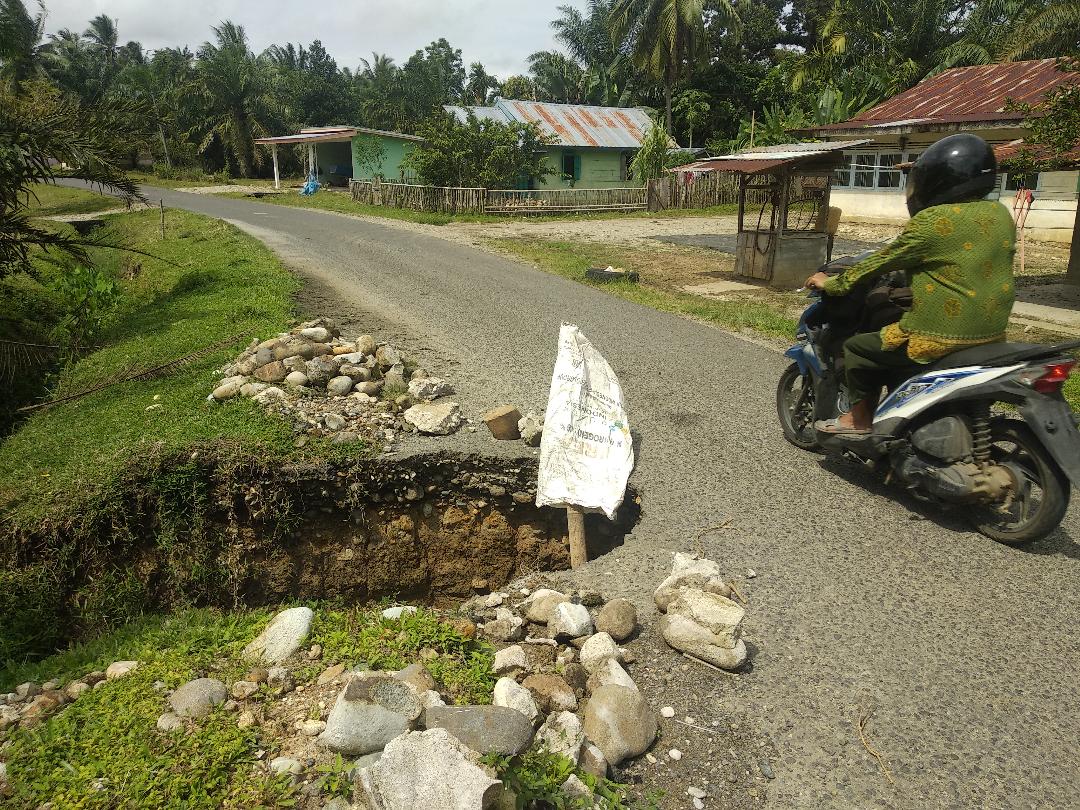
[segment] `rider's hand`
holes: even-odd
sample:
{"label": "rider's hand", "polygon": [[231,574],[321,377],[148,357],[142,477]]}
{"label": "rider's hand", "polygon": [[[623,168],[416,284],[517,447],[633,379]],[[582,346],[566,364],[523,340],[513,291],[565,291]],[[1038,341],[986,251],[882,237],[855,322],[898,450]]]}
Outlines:
{"label": "rider's hand", "polygon": [[825,272],[818,272],[807,279],[804,286],[809,289],[818,290],[823,290],[825,282],[830,278]]}

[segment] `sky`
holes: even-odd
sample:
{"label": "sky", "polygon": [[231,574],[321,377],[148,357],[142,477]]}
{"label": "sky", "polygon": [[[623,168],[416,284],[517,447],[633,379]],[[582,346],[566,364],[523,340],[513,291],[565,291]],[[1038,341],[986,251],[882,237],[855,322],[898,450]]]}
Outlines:
{"label": "sky", "polygon": [[117,20],[120,41],[139,40],[145,49],[187,45],[193,50],[212,37],[210,27],[227,18],[245,27],[252,49],[257,53],[272,44],[321,42],[341,67],[356,68],[361,57],[370,59],[372,52],[387,53],[399,64],[433,40],[444,37],[455,47],[462,50],[465,66],[480,60],[488,71],[501,78],[526,71],[526,58],[533,51],[556,48],[550,26],[559,4],[583,8],[586,0],[291,0],[46,0],[48,15],[45,28],[49,34],[65,28],[83,32],[89,19],[103,13]]}

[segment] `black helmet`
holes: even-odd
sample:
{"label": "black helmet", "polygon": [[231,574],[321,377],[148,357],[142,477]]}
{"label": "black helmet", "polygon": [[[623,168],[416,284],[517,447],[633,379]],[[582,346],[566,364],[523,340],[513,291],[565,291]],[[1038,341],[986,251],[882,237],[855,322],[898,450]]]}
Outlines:
{"label": "black helmet", "polygon": [[911,216],[926,208],[938,205],[979,200],[991,192],[996,182],[996,160],[992,149],[988,143],[977,135],[962,133],[949,136],[938,141],[921,153],[908,173],[906,184],[907,207]]}

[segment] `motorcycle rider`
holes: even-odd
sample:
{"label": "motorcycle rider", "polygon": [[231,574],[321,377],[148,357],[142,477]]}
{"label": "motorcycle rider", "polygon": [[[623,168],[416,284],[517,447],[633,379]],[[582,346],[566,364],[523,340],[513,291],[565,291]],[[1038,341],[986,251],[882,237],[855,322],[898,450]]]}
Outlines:
{"label": "motorcycle rider", "polygon": [[844,343],[845,372],[851,410],[835,419],[815,423],[816,430],[837,435],[868,435],[882,386],[893,377],[912,376],[920,367],[952,352],[976,345],[1004,340],[1014,298],[1013,273],[1015,226],[1007,208],[995,201],[983,200],[994,189],[997,167],[992,148],[980,136],[964,133],[940,139],[920,155],[907,175],[906,196],[910,219],[896,241],[832,278],[819,271],[808,279],[805,286],[836,297],[891,271],[904,271],[914,296],[911,308],[897,323],[887,325],[879,332],[853,336]]}

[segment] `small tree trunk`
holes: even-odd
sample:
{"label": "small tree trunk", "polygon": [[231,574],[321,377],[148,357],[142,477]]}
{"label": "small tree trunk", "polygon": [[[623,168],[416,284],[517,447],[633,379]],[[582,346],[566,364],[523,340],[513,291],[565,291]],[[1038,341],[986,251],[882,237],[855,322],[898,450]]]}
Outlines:
{"label": "small tree trunk", "polygon": [[665,104],[665,110],[666,132],[670,136],[673,130],[672,109],[672,87],[673,81],[670,72],[664,86]]}
{"label": "small tree trunk", "polygon": [[1080,199],[1078,199],[1077,211],[1074,222],[1066,283],[1080,285]]}

